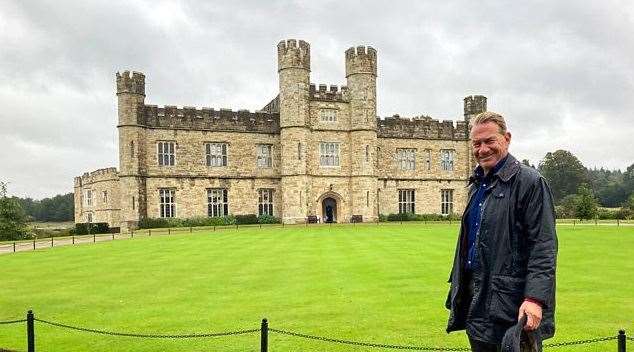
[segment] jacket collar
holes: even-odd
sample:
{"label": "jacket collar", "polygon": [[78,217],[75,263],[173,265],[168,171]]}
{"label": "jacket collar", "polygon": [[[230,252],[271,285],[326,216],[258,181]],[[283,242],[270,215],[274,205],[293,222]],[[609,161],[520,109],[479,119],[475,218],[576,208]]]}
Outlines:
{"label": "jacket collar", "polygon": [[[509,153],[506,158],[506,160],[503,166],[493,174],[494,178],[496,176],[502,181],[506,183],[519,171],[520,167],[519,163],[515,157]],[[469,179],[469,185],[475,182],[477,179],[478,166],[473,172]]]}

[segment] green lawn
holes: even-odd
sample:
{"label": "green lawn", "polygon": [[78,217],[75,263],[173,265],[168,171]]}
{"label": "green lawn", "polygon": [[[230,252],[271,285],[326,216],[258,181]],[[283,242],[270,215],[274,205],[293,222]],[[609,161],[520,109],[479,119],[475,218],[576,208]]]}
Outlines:
{"label": "green lawn", "polygon": [[[443,306],[447,289],[446,281],[453,256],[457,225],[419,224],[346,225],[302,227],[225,229],[221,231],[145,237],[0,255],[0,320],[23,317],[27,309],[33,309],[38,318],[104,330],[146,333],[194,333],[257,328],[263,316],[269,319],[270,327],[338,338],[380,343],[441,346],[468,346],[463,333],[445,334],[447,313]],[[625,328],[634,337],[634,227],[621,226],[575,227],[563,225],[558,228],[560,247],[558,274],[557,335],[551,342],[615,335],[619,328]],[[259,334],[188,340],[154,340],[104,336],[56,328],[36,323],[37,346],[39,351],[259,351]],[[358,348],[271,334],[269,351],[376,351],[381,349]],[[0,325],[0,347],[26,351],[25,325]],[[616,350],[616,341],[610,342],[559,350],[590,351]]]}

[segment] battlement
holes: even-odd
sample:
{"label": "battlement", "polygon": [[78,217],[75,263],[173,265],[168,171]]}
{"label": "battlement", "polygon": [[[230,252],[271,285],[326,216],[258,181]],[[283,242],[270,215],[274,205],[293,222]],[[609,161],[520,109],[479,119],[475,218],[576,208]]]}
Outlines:
{"label": "battlement", "polygon": [[74,182],[76,187],[79,187],[99,181],[103,181],[108,180],[114,181],[118,180],[118,172],[116,167],[110,167],[94,170],[96,171],[82,173],[82,176],[75,177]]}
{"label": "battlement", "polygon": [[480,95],[475,95],[471,96],[464,97],[464,113],[465,117],[469,115],[475,115],[487,111],[487,97]]}
{"label": "battlement", "polygon": [[117,94],[124,93],[128,93],[139,94],[145,96],[145,77],[143,73],[137,72],[124,71],[121,75],[118,71],[116,74]]}
{"label": "battlement", "polygon": [[347,94],[348,90],[347,86],[342,86],[321,84],[317,85],[311,82],[309,89],[310,98],[314,100],[327,101],[333,101],[342,102],[347,101]]}
{"label": "battlement", "polygon": [[377,53],[375,49],[369,46],[357,46],[356,48],[352,47],[346,50],[345,54],[346,68],[346,77],[355,74],[360,74],[360,73],[377,75]]}
{"label": "battlement", "polygon": [[453,120],[446,120],[440,121],[427,116],[422,116],[411,118],[401,118],[398,114],[384,119],[377,118],[377,135],[381,138],[414,138],[440,140],[466,140],[468,135],[467,129],[468,129],[466,121],[457,121],[455,125]]}
{"label": "battlement", "polygon": [[252,112],[245,110],[233,111],[229,109],[222,109],[207,108],[197,109],[193,107],[184,107],[180,108],[167,105],[163,107],[159,107],[155,105],[146,105],[142,107],[143,111],[139,114],[140,118],[139,124],[142,125],[155,128],[162,128],[196,130],[249,132],[260,133],[279,133],[279,113],[269,113],[265,111]]}
{"label": "battlement", "polygon": [[298,68],[310,70],[310,44],[302,40],[288,39],[279,42],[277,47],[278,49],[278,72],[287,68]]}

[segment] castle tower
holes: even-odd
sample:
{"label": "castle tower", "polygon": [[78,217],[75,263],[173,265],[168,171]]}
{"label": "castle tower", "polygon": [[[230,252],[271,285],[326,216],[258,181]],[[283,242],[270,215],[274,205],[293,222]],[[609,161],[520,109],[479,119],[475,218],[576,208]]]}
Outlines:
{"label": "castle tower", "polygon": [[464,118],[468,123],[469,131],[471,127],[473,119],[480,113],[487,111],[487,97],[480,95],[475,95],[471,96],[464,97]]}
{"label": "castle tower", "polygon": [[307,143],[310,139],[309,118],[310,56],[310,45],[302,40],[289,39],[278,43],[279,106],[280,112],[281,181],[282,196],[281,217],[285,223],[303,222],[307,214],[306,198],[309,184],[307,173]]}
{"label": "castle tower", "polygon": [[[464,97],[464,118],[468,125],[467,132],[470,133],[472,127],[473,121],[477,115],[483,112],[487,111],[487,97],[480,95],[475,95],[471,96]],[[469,158],[468,157],[469,162],[468,169],[473,170],[476,166],[476,162],[473,156],[472,149],[470,141],[467,141],[468,144]]]}
{"label": "castle tower", "polygon": [[116,78],[118,105],[119,158],[119,172],[121,188],[121,231],[136,227],[140,218],[146,216],[145,183],[143,162],[145,154],[144,146],[145,134],[141,114],[143,110],[145,95],[145,77],[142,73],[125,71],[121,74],[117,73]]}
{"label": "castle tower", "polygon": [[349,136],[351,175],[350,187],[352,215],[363,215],[364,221],[373,220],[378,216],[376,203],[377,181],[374,172],[377,140],[376,121],[376,93],[377,59],[376,50],[371,47],[359,46],[350,48],[345,53],[345,61],[346,75],[350,108],[351,127]]}

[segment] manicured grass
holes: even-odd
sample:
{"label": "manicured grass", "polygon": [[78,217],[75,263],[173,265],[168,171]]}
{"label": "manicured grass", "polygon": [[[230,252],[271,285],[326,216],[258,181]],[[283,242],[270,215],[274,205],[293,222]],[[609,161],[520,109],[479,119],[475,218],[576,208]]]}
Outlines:
{"label": "manicured grass", "polygon": [[[27,309],[33,309],[39,318],[105,330],[144,333],[177,333],[211,332],[257,328],[263,316],[269,319],[270,327],[318,335],[379,343],[442,346],[468,346],[463,333],[445,334],[447,313],[443,306],[447,290],[446,281],[453,256],[457,225],[415,224],[348,225],[272,228],[226,229],[222,231],[147,237],[49,249],[0,256],[0,320],[23,317]],[[551,342],[615,335],[620,327],[634,335],[634,227],[574,227],[565,225],[558,228],[560,244],[558,275],[557,335]],[[62,329],[36,323],[37,347],[42,351],[259,351],[259,334],[188,340],[155,340],[105,336]],[[369,351],[378,349],[358,348],[271,334],[269,350],[274,351]],[[21,325],[0,325],[0,347],[26,351],[25,327]],[[588,351],[616,350],[616,341],[576,347],[561,350]]]}

